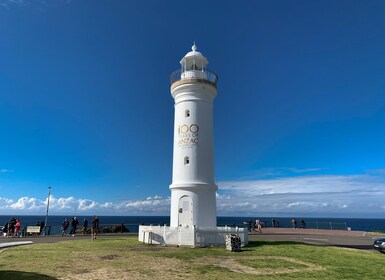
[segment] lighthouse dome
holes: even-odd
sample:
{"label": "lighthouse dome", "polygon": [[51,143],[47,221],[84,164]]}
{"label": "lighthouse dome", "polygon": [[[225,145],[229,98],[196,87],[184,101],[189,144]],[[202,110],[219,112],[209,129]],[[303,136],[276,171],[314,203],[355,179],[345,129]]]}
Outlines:
{"label": "lighthouse dome", "polygon": [[196,68],[200,68],[201,69],[205,67],[208,63],[207,59],[198,51],[197,52],[197,47],[194,41],[194,45],[192,47],[192,51],[188,52],[181,60],[180,63],[184,69]]}

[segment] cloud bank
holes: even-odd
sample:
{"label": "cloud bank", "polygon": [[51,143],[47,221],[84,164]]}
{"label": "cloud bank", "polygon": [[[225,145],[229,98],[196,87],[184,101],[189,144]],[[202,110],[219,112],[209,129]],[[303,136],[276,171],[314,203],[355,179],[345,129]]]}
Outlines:
{"label": "cloud bank", "polygon": [[[219,216],[248,216],[252,217],[273,216],[290,216],[295,215],[321,217],[376,217],[385,217],[385,178],[383,172],[377,172],[359,175],[320,175],[289,177],[274,179],[218,182],[219,188],[217,195],[217,211]],[[77,198],[73,197],[59,198],[51,196],[50,203],[50,214],[103,215],[169,215],[170,203],[170,197],[155,196],[139,200],[130,200],[118,202],[100,202],[85,198]],[[40,215],[44,214],[47,206],[47,200],[28,197],[23,197],[16,199],[0,197],[0,212],[6,214],[21,214]]]}
{"label": "cloud bank", "polygon": [[[149,197],[143,200],[135,200],[116,203],[108,202],[99,202],[88,199],[71,197],[63,198],[57,198],[51,195],[50,199],[49,210],[50,214],[66,214],[89,215],[97,214],[100,215],[160,215],[162,214],[167,215],[170,208],[170,199],[159,196]],[[5,213],[14,214],[42,215],[45,213],[47,206],[47,199],[41,199],[26,197],[22,197],[16,200],[2,197],[0,197],[0,211]]]}
{"label": "cloud bank", "polygon": [[321,216],[368,217],[375,215],[382,218],[385,213],[385,177],[377,174],[370,175],[367,174],[363,175],[331,175],[303,176],[265,180],[245,181],[232,181],[219,183],[220,189],[218,193],[218,198],[217,205],[218,211],[226,215],[231,215],[241,209],[242,213],[246,215],[279,216],[303,215],[310,216]]}

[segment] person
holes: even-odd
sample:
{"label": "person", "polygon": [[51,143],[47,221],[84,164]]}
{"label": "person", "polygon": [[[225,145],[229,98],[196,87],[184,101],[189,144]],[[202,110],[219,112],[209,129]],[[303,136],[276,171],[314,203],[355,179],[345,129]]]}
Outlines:
{"label": "person", "polygon": [[304,228],[306,227],[306,224],[303,218],[301,221],[301,227]]}
{"label": "person", "polygon": [[21,224],[19,219],[16,219],[15,227],[15,231],[13,236],[16,237],[20,237],[20,232]]}
{"label": "person", "polygon": [[[35,223],[37,224],[35,225],[40,227],[40,232],[41,230],[41,226],[39,221],[38,221]],[[39,233],[34,233],[34,236],[37,236],[38,234]]]}
{"label": "person", "polygon": [[248,232],[251,232],[250,221],[246,221],[242,223],[245,225],[243,226],[247,226]]}
{"label": "person", "polygon": [[42,221],[40,223],[40,235],[45,235],[45,223],[46,222]]}
{"label": "person", "polygon": [[92,224],[92,240],[95,240],[99,229],[99,221],[98,217],[94,215],[93,217]]}
{"label": "person", "polygon": [[8,223],[8,228],[7,237],[14,237],[15,228],[16,220],[13,216]]}
{"label": "person", "polygon": [[65,218],[64,222],[62,224],[62,228],[61,226],[62,232],[62,236],[66,236],[67,234],[67,230],[69,226],[69,222],[68,218]]}
{"label": "person", "polygon": [[8,237],[8,224],[9,226],[8,222],[6,222],[3,227],[3,237]]}
{"label": "person", "polygon": [[71,222],[71,226],[70,235],[72,234],[72,236],[75,236],[77,228],[77,226],[79,223],[77,219],[77,217],[73,217]]}
{"label": "person", "polygon": [[292,224],[292,228],[296,229],[297,227],[297,222],[295,218],[292,218],[291,222]]}
{"label": "person", "polygon": [[276,226],[276,221],[273,217],[272,222],[272,227],[275,228]]}
{"label": "person", "polygon": [[256,222],[256,227],[257,231],[261,233],[262,231],[262,225],[259,219],[257,219]]}
{"label": "person", "polygon": [[21,229],[21,233],[20,237],[24,237],[27,236],[26,231],[26,227],[25,226]]}
{"label": "person", "polygon": [[87,233],[88,221],[85,217],[84,219],[82,233],[83,231],[83,235]]}

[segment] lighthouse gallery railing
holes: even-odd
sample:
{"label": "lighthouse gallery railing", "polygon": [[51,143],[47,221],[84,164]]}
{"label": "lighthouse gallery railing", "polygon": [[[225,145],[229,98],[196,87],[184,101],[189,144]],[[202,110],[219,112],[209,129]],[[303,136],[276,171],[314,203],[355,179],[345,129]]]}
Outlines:
{"label": "lighthouse gallery railing", "polygon": [[214,84],[215,85],[217,85],[218,77],[218,75],[214,72],[206,68],[197,68],[195,69],[190,69],[184,70],[180,69],[173,72],[170,76],[170,81],[171,85],[176,82],[185,79],[199,79],[208,81]]}

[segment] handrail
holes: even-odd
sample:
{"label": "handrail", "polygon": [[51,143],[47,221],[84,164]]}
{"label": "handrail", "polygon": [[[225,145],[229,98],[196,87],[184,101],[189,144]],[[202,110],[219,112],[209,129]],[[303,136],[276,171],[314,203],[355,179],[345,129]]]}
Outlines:
{"label": "handrail", "polygon": [[186,79],[196,79],[205,80],[210,82],[216,86],[218,81],[218,75],[214,72],[210,70],[207,68],[203,68],[193,67],[195,68],[187,69],[179,69],[173,72],[170,76],[170,81],[171,85],[181,80]]}

